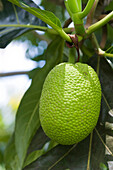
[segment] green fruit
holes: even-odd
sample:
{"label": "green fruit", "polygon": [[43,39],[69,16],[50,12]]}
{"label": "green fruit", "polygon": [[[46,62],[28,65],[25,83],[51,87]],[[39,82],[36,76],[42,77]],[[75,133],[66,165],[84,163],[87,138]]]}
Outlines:
{"label": "green fruit", "polygon": [[96,125],[98,120],[100,110],[101,98],[101,88],[99,80],[97,75],[95,71],[91,67],[86,64],[78,63],[74,64],[66,63],[61,63],[53,68],[49,73],[44,83],[40,100],[40,104],[39,111],[41,125],[44,131],[48,137],[60,144],[67,145],[71,145],[79,142],[85,138],[89,135]]}

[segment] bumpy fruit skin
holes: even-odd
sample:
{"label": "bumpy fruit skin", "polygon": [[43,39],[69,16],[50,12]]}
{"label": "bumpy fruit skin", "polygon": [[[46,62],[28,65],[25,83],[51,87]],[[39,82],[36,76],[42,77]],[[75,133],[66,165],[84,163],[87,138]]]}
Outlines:
{"label": "bumpy fruit skin", "polygon": [[99,80],[97,75],[95,71],[91,67],[86,64],[78,63],[74,64],[66,63],[61,63],[53,68],[49,73],[44,83],[40,100],[40,104],[39,111],[41,125],[44,131],[48,137],[62,145],[71,145],[77,143],[81,141],[89,135],[96,125],[98,120],[100,110],[101,98],[101,88]]}

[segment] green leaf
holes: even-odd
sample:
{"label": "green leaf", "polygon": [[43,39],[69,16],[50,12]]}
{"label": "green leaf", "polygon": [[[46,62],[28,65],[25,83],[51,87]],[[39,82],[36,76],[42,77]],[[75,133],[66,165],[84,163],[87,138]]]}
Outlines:
{"label": "green leaf", "polygon": [[[55,15],[56,16],[60,19],[61,23],[64,23],[66,19],[65,10],[65,6],[61,5],[63,6],[61,6],[57,4],[53,1],[51,0],[47,0],[49,1],[42,0],[41,2],[41,6],[43,6],[45,10],[47,10],[53,12]],[[63,0],[61,3],[63,4]],[[57,2],[59,2],[58,0]]]}
{"label": "green leaf", "polygon": [[[29,25],[27,24],[31,25],[42,26],[46,26],[46,24],[36,17],[24,10],[23,9],[16,6],[12,5],[12,3],[11,3],[6,0],[2,0],[1,3],[2,5],[3,3],[3,9],[1,9],[0,14],[0,48],[4,48],[14,39],[20,36],[29,31],[32,31],[33,29],[34,28],[11,27],[1,27],[1,25],[7,25],[11,26],[12,24]],[[31,0],[27,0],[30,6],[37,7],[38,9],[38,6],[34,4]]]}
{"label": "green leaf", "polygon": [[44,10],[38,9],[39,8],[30,7],[21,1],[17,0],[19,1],[15,0],[9,0],[9,1],[18,6],[22,8],[32,14],[46,23],[52,27],[57,30],[59,30],[59,27],[61,30],[61,25],[60,21],[52,12]]}
{"label": "green leaf", "polygon": [[18,157],[19,157],[20,165],[22,168],[27,151],[29,145],[33,136],[40,125],[39,116],[39,109],[38,111],[40,95],[41,95],[42,86],[47,75],[50,70],[56,65],[59,60],[60,56],[62,56],[62,49],[64,42],[60,37],[58,37],[48,46],[47,51],[47,57],[48,59],[45,66],[41,69],[38,68],[37,72],[35,72],[35,76],[33,76],[32,84],[31,85],[27,92],[25,94],[21,102],[17,112],[15,128],[15,144]]}
{"label": "green leaf", "polygon": [[[25,166],[25,170],[30,169],[35,169],[37,168],[39,170],[45,169],[44,170],[48,169],[52,166],[54,165],[54,167],[52,169],[58,170],[56,169],[63,170],[69,169],[86,170],[87,164],[88,150],[89,138],[86,139],[78,144],[77,145],[75,148],[73,145],[69,146],[62,145],[58,145],[52,149],[44,155],[39,158],[34,162],[26,167]],[[68,151],[72,150],[71,151],[71,152]]]}
{"label": "green leaf", "polygon": [[5,166],[6,170],[21,170],[18,157],[15,149],[15,145],[14,134],[13,134],[6,148],[4,156]]}
{"label": "green leaf", "polygon": [[28,165],[39,158],[39,157],[43,155],[49,151],[53,148],[59,144],[53,141],[50,141],[46,143],[45,144],[42,149],[38,150],[35,151],[29,154],[24,164],[24,167]]}

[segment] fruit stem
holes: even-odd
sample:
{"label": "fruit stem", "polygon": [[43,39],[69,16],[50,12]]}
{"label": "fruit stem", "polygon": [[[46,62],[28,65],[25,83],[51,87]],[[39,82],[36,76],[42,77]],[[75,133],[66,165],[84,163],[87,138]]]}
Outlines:
{"label": "fruit stem", "polygon": [[68,62],[74,64],[75,62],[76,49],[73,47],[74,48],[70,48],[69,51],[69,57]]}
{"label": "fruit stem", "polygon": [[65,40],[61,39],[62,43],[60,43],[60,47],[58,60],[56,64],[60,64],[58,63],[63,62],[63,55],[64,45],[64,41]]}

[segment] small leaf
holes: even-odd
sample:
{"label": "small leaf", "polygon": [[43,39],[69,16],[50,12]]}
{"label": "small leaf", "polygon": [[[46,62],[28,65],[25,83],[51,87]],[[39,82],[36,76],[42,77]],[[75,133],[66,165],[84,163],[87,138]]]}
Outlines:
{"label": "small leaf", "polygon": [[29,145],[33,136],[36,132],[40,125],[39,116],[39,111],[38,109],[39,105],[39,101],[41,93],[43,83],[48,73],[56,64],[59,60],[60,55],[62,55],[61,47],[62,47],[64,41],[59,37],[57,37],[48,47],[47,49],[47,53],[49,57],[49,59],[44,67],[41,69],[38,68],[33,77],[32,83],[30,87],[26,93],[25,94],[21,102],[17,112],[15,130],[15,143],[17,154],[18,155],[21,167],[23,166],[23,164],[27,151]]}
{"label": "small leaf", "polygon": [[22,8],[35,16],[43,21],[47,24],[54,28],[58,29],[61,28],[61,24],[59,19],[51,12],[50,11],[42,10],[38,8],[30,7],[24,3],[18,0],[19,1],[13,0],[9,0],[9,1],[18,6]]}

